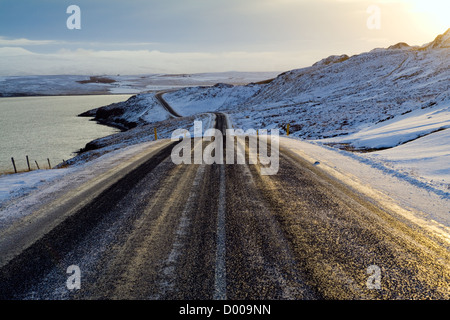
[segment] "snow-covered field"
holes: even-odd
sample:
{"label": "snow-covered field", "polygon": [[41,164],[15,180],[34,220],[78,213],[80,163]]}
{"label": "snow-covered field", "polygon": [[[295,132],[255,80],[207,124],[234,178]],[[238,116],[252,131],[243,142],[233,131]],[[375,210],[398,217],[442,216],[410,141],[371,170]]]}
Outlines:
{"label": "snow-covered field", "polygon": [[[207,84],[211,79],[204,75],[203,82],[197,86],[171,82],[172,86],[183,85],[182,89],[168,91],[163,97],[183,118],[174,118],[155,100],[154,92],[138,94],[127,101],[94,110],[90,115],[96,115],[99,120],[129,129],[113,136],[96,140],[90,145],[93,149],[69,161],[74,166],[46,176],[44,172],[26,173],[19,176],[1,176],[0,217],[14,209],[19,210],[27,192],[34,196],[53,185],[49,181],[67,181],[78,175],[73,171],[78,165],[86,168],[96,161],[153,140],[153,128],[158,128],[158,138],[169,138],[176,128],[192,129],[194,120],[203,120],[205,128],[212,124],[211,112],[218,111],[227,113],[234,127],[245,129],[279,129],[282,134],[286,134],[288,122],[290,137],[281,139],[283,146],[316,163],[329,173],[365,194],[400,212],[409,219],[416,220],[449,240],[450,216],[450,90],[450,30],[432,42],[421,47],[395,46],[385,49],[380,49],[350,57],[343,55],[326,58],[309,67],[282,73],[272,81],[262,84],[232,85],[230,81],[216,81],[222,84]],[[117,88],[145,91],[151,88],[169,88],[159,77],[158,82],[144,85],[136,79],[122,80]]]}
{"label": "snow-covered field", "polygon": [[16,174],[12,174],[0,176],[0,208],[2,208],[2,204],[8,201],[22,196],[29,193],[34,190],[35,190],[45,183],[53,180],[65,174],[69,169],[61,169],[59,170],[37,170],[29,172],[25,172]]}
{"label": "snow-covered field", "polygon": [[372,160],[383,165],[387,168],[394,170],[431,186],[437,190],[441,190],[443,195],[450,193],[450,130],[444,130],[450,128],[450,102],[430,108],[416,110],[409,113],[369,127],[350,135],[330,139],[318,140],[322,143],[343,145],[347,144],[357,149],[381,149],[376,151],[361,154],[362,157]]}
{"label": "snow-covered field", "polygon": [[178,74],[159,74],[125,75],[91,76],[73,75],[35,76],[4,76],[0,77],[0,96],[59,95],[88,94],[135,94],[153,91],[157,91],[175,89],[194,86],[210,86],[220,82],[238,85],[262,81],[276,77],[278,72],[222,72],[220,73]]}
{"label": "snow-covered field", "polygon": [[430,108],[422,109],[417,109],[406,114],[395,117],[392,119],[366,127],[355,133],[344,136],[321,140],[325,142],[346,144],[350,144],[357,149],[376,149],[391,148],[441,130],[450,128],[450,101]]}
{"label": "snow-covered field", "polygon": [[450,152],[449,148],[450,134],[450,130],[446,130],[438,132],[401,146],[386,150],[371,153],[366,155],[366,157],[385,164],[387,166],[411,176],[444,191],[448,198],[448,193],[450,193]]}

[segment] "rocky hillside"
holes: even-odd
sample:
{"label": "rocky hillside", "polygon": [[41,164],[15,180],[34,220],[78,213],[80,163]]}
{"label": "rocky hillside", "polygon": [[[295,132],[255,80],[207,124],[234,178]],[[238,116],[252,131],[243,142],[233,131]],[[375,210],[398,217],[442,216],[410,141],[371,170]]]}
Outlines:
{"label": "rocky hillside", "polygon": [[126,130],[156,122],[163,121],[169,119],[170,115],[157,101],[153,94],[142,94],[134,96],[123,102],[116,103],[106,106],[90,110],[79,115],[79,116],[92,117],[98,122],[104,124],[116,127],[123,130]]}

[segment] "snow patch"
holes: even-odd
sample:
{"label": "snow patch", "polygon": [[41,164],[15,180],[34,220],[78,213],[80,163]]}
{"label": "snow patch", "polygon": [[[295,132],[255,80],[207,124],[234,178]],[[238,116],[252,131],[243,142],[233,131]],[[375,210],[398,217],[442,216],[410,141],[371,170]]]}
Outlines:
{"label": "snow patch", "polygon": [[323,139],[322,141],[326,143],[347,143],[358,149],[372,149],[391,148],[437,131],[450,128],[450,103],[445,106],[438,106],[431,108],[414,110],[393,118],[365,128],[353,134],[337,138]]}

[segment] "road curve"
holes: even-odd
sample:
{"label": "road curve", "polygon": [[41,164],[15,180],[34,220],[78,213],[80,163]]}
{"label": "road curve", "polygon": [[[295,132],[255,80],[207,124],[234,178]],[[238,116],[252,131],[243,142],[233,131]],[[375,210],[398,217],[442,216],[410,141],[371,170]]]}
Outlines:
{"label": "road curve", "polygon": [[[448,299],[450,278],[448,250],[423,231],[382,210],[288,150],[281,148],[278,174],[269,176],[261,175],[261,164],[174,164],[170,156],[173,144],[164,148],[84,206],[0,270],[0,299],[127,299],[198,300],[229,299],[234,300],[277,299]],[[81,271],[81,289],[67,289],[67,266],[76,265]],[[223,132],[226,128],[225,114],[216,113],[216,128]],[[208,143],[191,139],[192,151],[198,142],[205,147]]]}
{"label": "road curve", "polygon": [[175,117],[183,117],[175,111],[165,100],[162,96],[164,94],[168,92],[169,91],[162,91],[155,94],[155,97],[158,101],[168,113]]}

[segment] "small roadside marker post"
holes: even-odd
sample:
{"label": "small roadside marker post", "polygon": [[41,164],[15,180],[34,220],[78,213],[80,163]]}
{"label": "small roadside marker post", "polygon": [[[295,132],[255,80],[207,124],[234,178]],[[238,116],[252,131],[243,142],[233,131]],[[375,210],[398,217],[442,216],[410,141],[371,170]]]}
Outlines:
{"label": "small roadside marker post", "polygon": [[14,159],[12,156],[11,159],[14,169],[15,173],[17,173],[17,171]]}
{"label": "small roadside marker post", "polygon": [[287,136],[289,136],[289,131],[290,125],[288,122],[286,130]]}
{"label": "small roadside marker post", "polygon": [[29,162],[29,158],[27,154],[26,158],[28,169],[28,171],[31,171],[30,163]]}
{"label": "small roadside marker post", "polygon": [[154,130],[155,140],[157,140],[157,130],[155,126]]}

